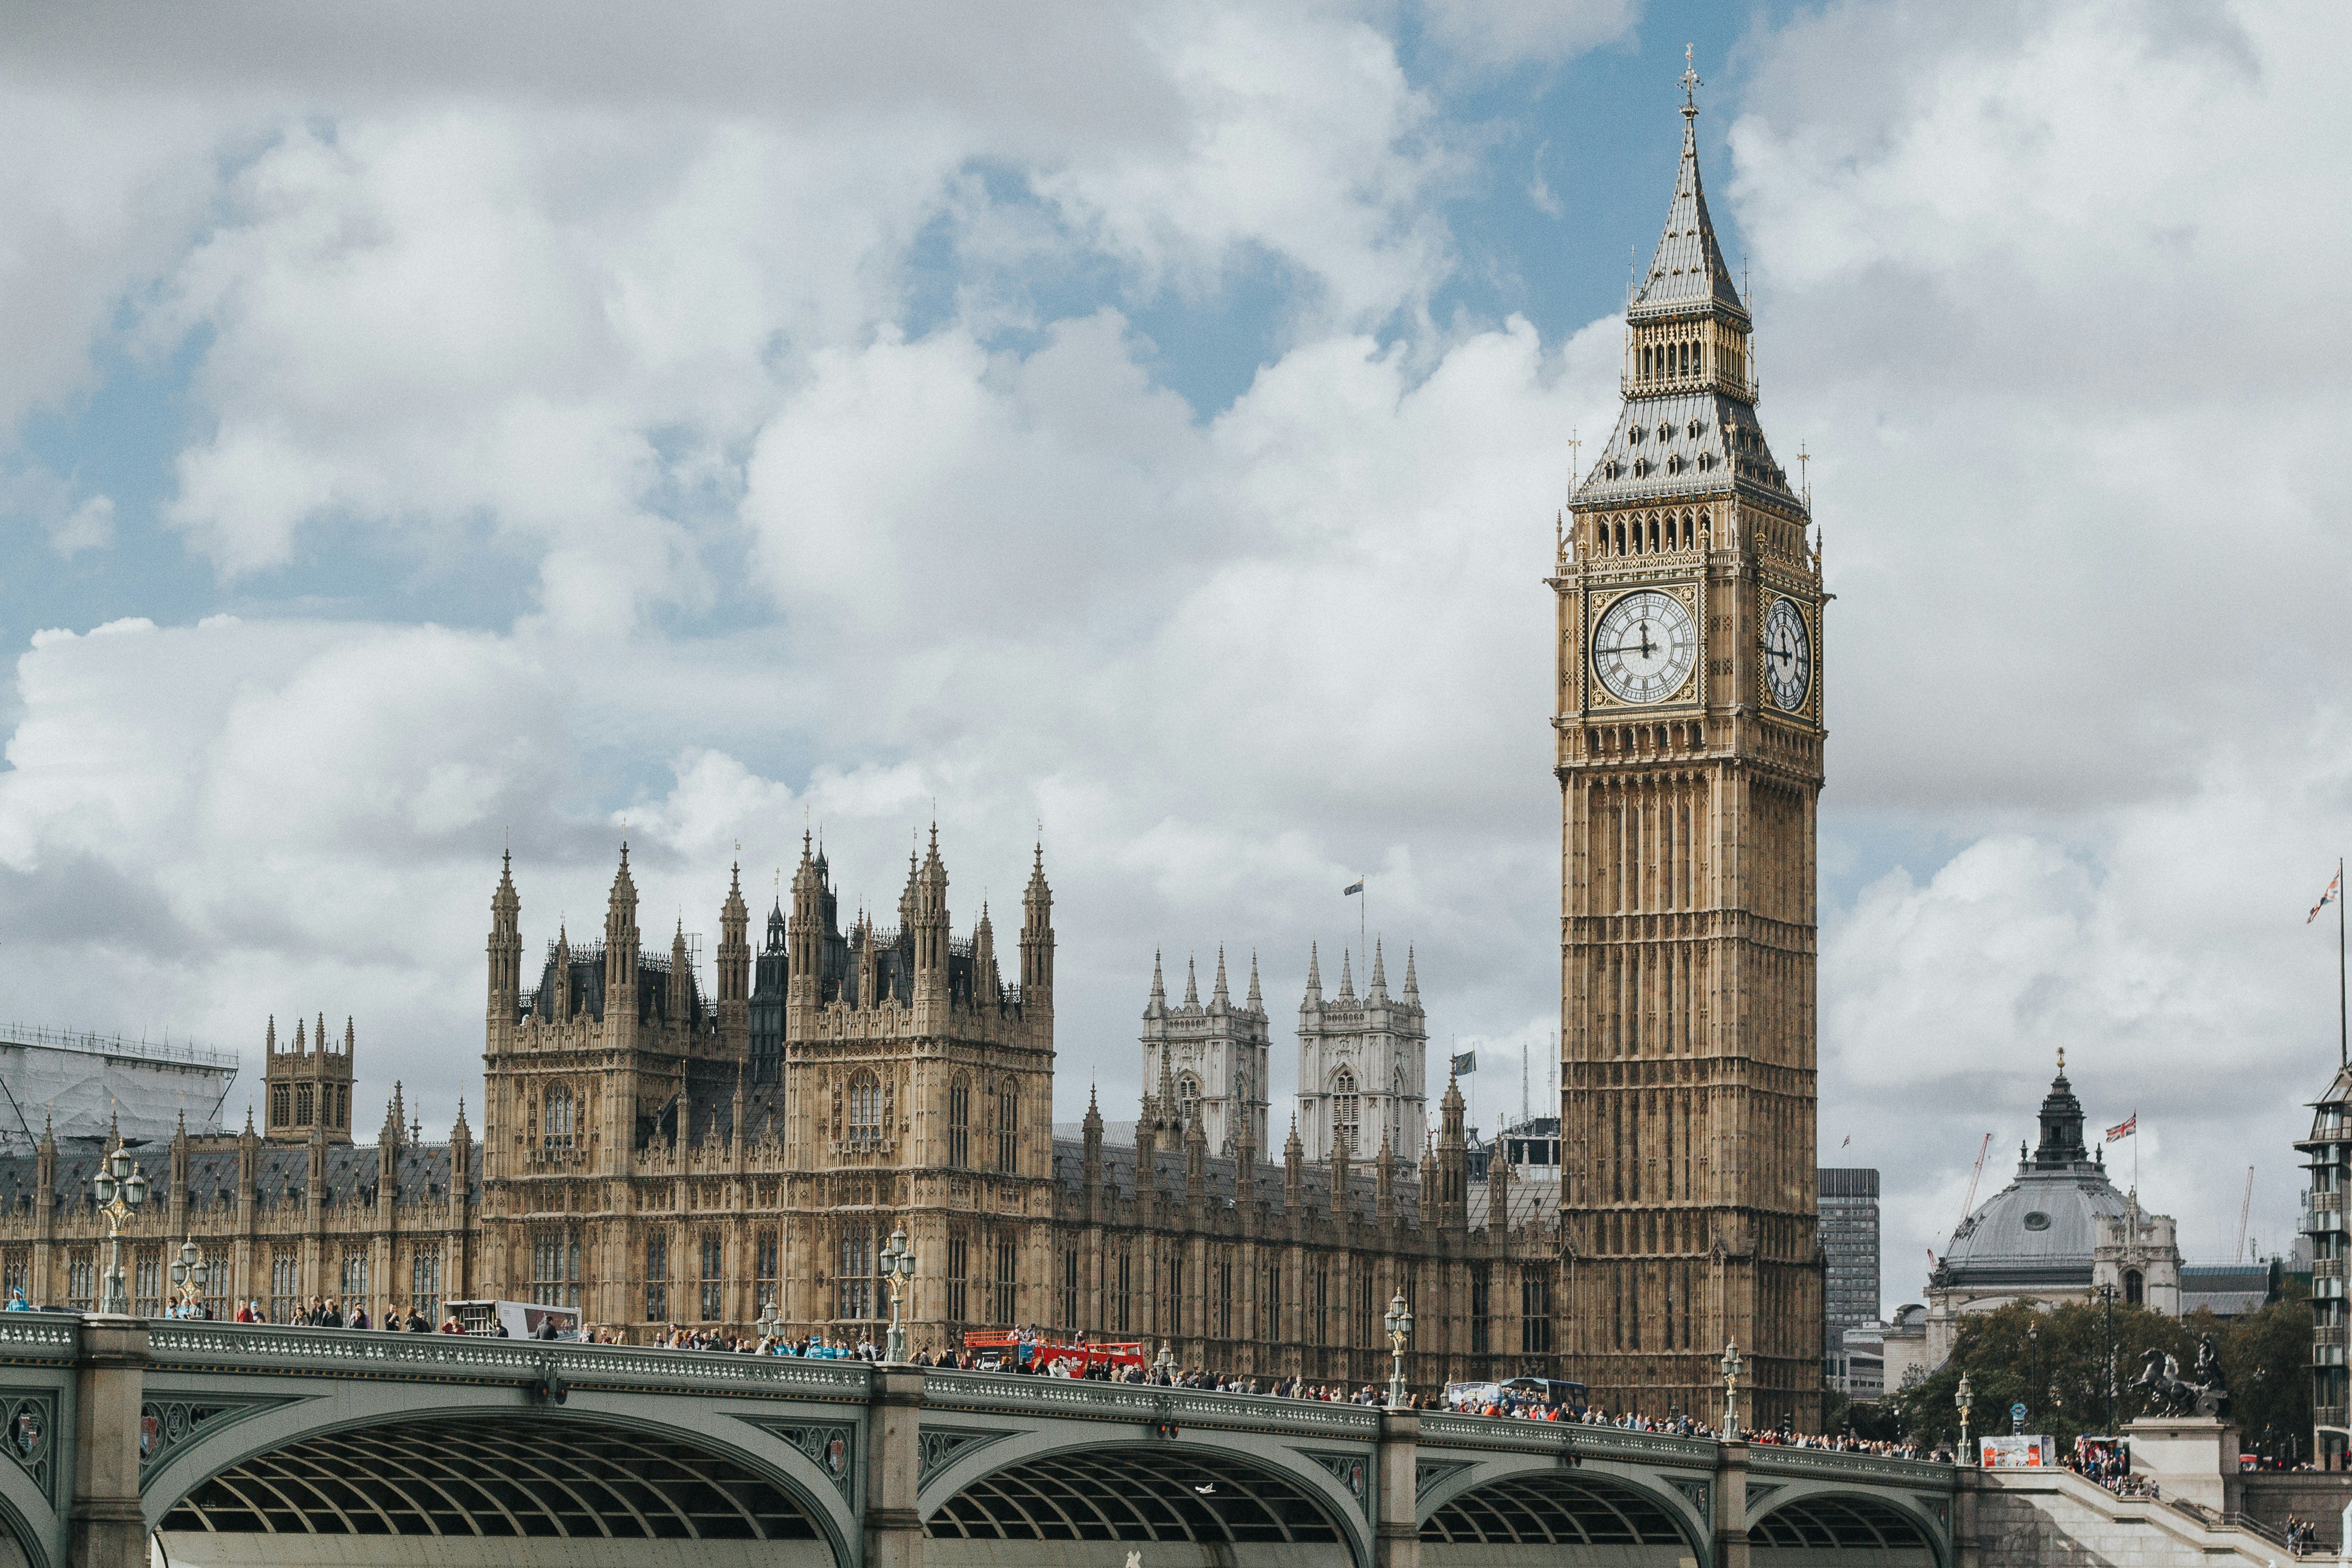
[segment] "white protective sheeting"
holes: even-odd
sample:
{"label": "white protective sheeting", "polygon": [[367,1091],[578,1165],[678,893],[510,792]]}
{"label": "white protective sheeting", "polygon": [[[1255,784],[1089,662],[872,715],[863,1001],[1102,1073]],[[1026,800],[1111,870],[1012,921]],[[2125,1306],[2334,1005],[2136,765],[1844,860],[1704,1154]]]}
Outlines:
{"label": "white protective sheeting", "polygon": [[188,1052],[189,1059],[172,1059],[103,1049],[25,1042],[21,1030],[15,1039],[0,1037],[0,1147],[22,1151],[25,1138],[38,1139],[47,1119],[58,1138],[103,1136],[115,1121],[123,1137],[133,1141],[171,1139],[183,1113],[191,1133],[220,1131],[220,1108],[236,1072],[234,1058]]}

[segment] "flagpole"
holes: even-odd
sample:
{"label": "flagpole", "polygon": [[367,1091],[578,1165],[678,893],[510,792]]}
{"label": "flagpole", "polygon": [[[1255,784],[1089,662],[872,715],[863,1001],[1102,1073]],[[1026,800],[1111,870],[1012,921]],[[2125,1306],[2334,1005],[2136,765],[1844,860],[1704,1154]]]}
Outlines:
{"label": "flagpole", "polygon": [[2345,901],[2341,892],[2344,861],[2340,856],[2337,886],[2339,889],[2337,900],[2339,913],[2339,1068],[2352,1064],[2352,1036],[2347,1036],[2346,972],[2346,921]]}

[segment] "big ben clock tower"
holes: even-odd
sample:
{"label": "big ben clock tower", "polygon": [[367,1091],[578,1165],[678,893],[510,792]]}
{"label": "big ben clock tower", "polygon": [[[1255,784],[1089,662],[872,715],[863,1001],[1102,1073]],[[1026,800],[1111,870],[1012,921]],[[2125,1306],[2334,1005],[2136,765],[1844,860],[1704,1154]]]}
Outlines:
{"label": "big ben clock tower", "polygon": [[1654,260],[1630,300],[1622,415],[1598,461],[1574,489],[1557,567],[1556,770],[1563,790],[1561,1081],[1566,1372],[1608,1408],[1721,1417],[1723,1352],[1739,1347],[1743,1425],[1818,1422],[1823,1352],[1822,1283],[1816,1240],[1815,812],[1822,774],[1822,576],[1806,510],[1758,424],[1749,313],[1724,262],[1703,195],[1696,142],[1695,72],[1685,71],[1684,142],[1675,189]]}

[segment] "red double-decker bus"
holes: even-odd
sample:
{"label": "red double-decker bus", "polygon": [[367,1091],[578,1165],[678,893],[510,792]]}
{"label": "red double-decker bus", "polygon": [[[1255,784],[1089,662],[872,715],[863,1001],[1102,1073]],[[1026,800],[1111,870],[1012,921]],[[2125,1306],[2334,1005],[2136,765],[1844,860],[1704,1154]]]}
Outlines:
{"label": "red double-decker bus", "polygon": [[966,1331],[962,1343],[973,1355],[977,1370],[999,1372],[1030,1372],[1050,1375],[1058,1369],[1065,1376],[1082,1377],[1107,1367],[1115,1376],[1149,1363],[1142,1342],[1064,1342],[1043,1338],[1025,1340],[1016,1331],[985,1330]]}

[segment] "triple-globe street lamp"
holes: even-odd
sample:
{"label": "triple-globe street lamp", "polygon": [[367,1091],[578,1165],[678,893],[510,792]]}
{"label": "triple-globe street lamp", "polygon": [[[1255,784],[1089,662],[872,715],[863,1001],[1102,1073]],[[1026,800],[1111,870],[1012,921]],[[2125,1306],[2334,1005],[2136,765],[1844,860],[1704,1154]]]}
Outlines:
{"label": "triple-globe street lamp", "polygon": [[1743,1364],[1735,1341],[1727,1342],[1720,1364],[1725,1388],[1725,1411],[1723,1433],[1725,1440],[1735,1440],[1740,1436],[1737,1404],[1738,1385]]}
{"label": "triple-globe street lamp", "polygon": [[127,1152],[127,1145],[119,1140],[115,1150],[103,1160],[91,1185],[100,1212],[108,1221],[110,1235],[109,1268],[105,1281],[102,1311],[127,1316],[131,1307],[121,1259],[120,1234],[123,1225],[144,1205],[149,1191],[149,1181]]}
{"label": "triple-globe street lamp", "polygon": [[1392,1369],[1389,1393],[1389,1408],[1403,1409],[1406,1400],[1403,1358],[1412,1330],[1414,1320],[1402,1291],[1398,1290],[1382,1319],[1392,1349]]}
{"label": "triple-globe street lamp", "polygon": [[884,1361],[890,1363],[902,1363],[907,1360],[905,1331],[901,1320],[901,1304],[905,1287],[913,1276],[917,1259],[902,1226],[895,1229],[879,1257],[879,1265],[888,1289],[891,1315],[886,1339]]}
{"label": "triple-globe street lamp", "polygon": [[210,1279],[211,1268],[201,1258],[196,1243],[191,1237],[184,1239],[178,1257],[170,1267],[170,1279],[180,1298],[180,1311],[183,1318],[192,1318]]}

